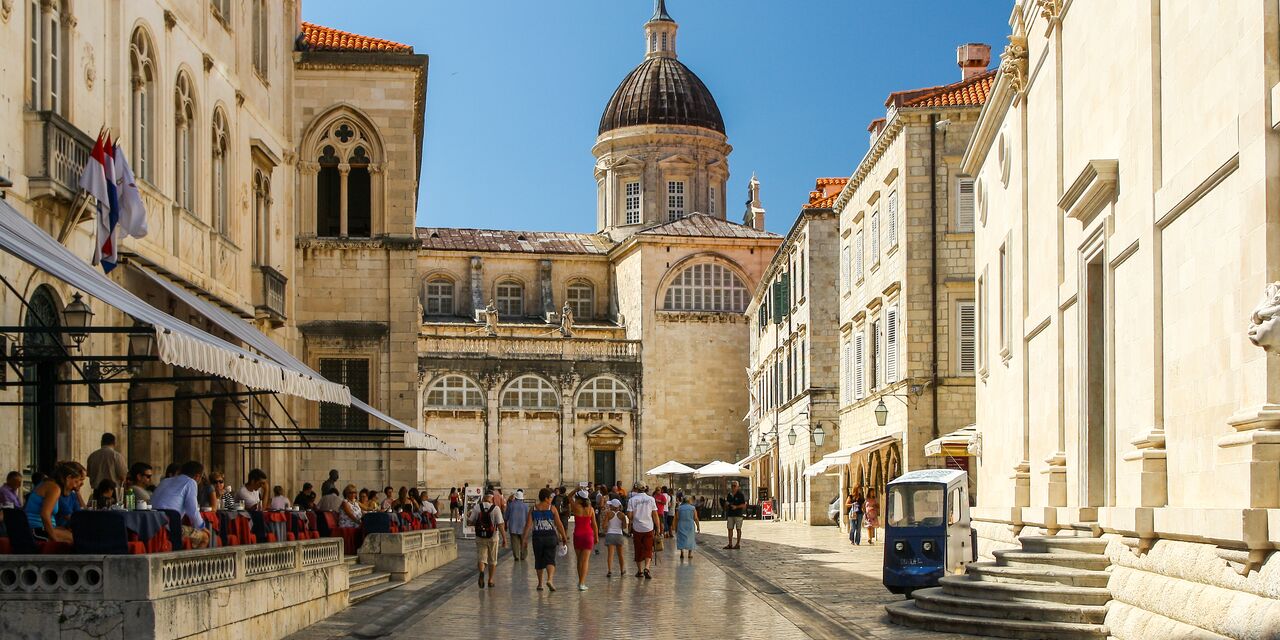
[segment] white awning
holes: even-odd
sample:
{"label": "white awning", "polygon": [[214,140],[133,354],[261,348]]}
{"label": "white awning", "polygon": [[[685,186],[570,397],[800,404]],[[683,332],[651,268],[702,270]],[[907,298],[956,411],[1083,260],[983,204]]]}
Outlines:
{"label": "white awning", "polygon": [[148,325],[154,330],[160,360],[168,364],[199,371],[238,382],[252,389],[290,394],[313,400],[326,400],[344,405],[349,404],[349,395],[344,386],[326,390],[321,384],[296,379],[298,375],[270,358],[259,356],[196,328],[150,305],[71,252],[13,208],[10,204],[0,198],[0,248],[16,257]]}
{"label": "white awning", "polygon": [[685,475],[694,473],[696,470],[675,460],[671,460],[646,472],[646,475],[654,476],[667,475]]}
{"label": "white awning", "polygon": [[945,456],[976,456],[981,454],[981,438],[976,425],[970,425],[931,441],[925,445],[925,455],[930,457]]}
{"label": "white awning", "polygon": [[750,455],[735,464],[739,467],[744,467],[766,455],[771,452],[771,448],[763,451],[759,451]]}
{"label": "white awning", "polygon": [[827,455],[805,469],[803,475],[809,477],[816,477],[832,467],[848,465],[852,456],[860,452],[876,448],[900,439],[900,433],[869,440],[855,446],[842,449]]}
{"label": "white awning", "polygon": [[747,475],[736,465],[721,461],[715,461],[695,470],[695,477],[699,478],[716,477],[744,477]]}
{"label": "white awning", "polygon": [[329,381],[247,322],[189,291],[148,268],[131,261],[130,266],[226,331],[296,374],[294,384],[314,381],[327,391],[340,390],[348,399],[348,404],[403,432],[405,447],[434,450],[454,459],[458,459],[456,450],[437,438],[413,428],[381,412],[350,394],[346,387]]}

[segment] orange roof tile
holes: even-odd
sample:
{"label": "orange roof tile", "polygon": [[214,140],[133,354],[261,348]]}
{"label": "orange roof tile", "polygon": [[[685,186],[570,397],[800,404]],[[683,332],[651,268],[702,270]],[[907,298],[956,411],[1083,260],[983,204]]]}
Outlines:
{"label": "orange roof tile", "polygon": [[396,42],[352,33],[307,22],[302,22],[302,31],[301,48],[305,50],[318,51],[359,51],[403,53],[413,53],[413,46]]}
{"label": "orange roof tile", "polygon": [[967,80],[947,85],[926,89],[902,92],[891,94],[889,102],[895,103],[898,108],[976,107],[984,105],[994,85],[997,69],[992,69]]}
{"label": "orange roof tile", "polygon": [[809,200],[803,208],[814,209],[831,208],[849,179],[841,177],[839,178],[820,178],[816,179],[815,189],[809,193]]}

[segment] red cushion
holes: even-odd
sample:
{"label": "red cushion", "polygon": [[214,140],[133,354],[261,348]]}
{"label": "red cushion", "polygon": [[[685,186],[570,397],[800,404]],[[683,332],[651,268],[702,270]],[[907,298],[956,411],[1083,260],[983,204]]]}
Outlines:
{"label": "red cushion", "polygon": [[128,553],[131,555],[142,555],[147,553],[147,549],[143,543],[138,541],[131,541],[127,543],[128,547]]}
{"label": "red cushion", "polygon": [[74,552],[73,544],[69,543],[57,542],[50,540],[38,542],[38,549],[41,554],[70,554]]}
{"label": "red cushion", "polygon": [[8,537],[0,537],[0,554],[4,554],[6,555],[12,553],[12,549],[10,541]]}

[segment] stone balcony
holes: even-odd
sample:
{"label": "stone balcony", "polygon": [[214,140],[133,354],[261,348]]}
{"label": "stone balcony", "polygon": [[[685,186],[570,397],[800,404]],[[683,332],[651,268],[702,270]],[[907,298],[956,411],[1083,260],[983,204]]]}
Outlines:
{"label": "stone balcony", "polygon": [[632,340],[549,337],[511,337],[422,335],[419,339],[419,352],[423,357],[468,358],[495,358],[542,360],[640,362],[641,342]]}
{"label": "stone balcony", "polygon": [[33,199],[48,198],[67,203],[73,202],[80,190],[78,185],[80,176],[94,145],[94,139],[53,111],[27,112],[26,135],[26,148],[34,152],[29,153],[25,172],[29,178],[29,197]]}

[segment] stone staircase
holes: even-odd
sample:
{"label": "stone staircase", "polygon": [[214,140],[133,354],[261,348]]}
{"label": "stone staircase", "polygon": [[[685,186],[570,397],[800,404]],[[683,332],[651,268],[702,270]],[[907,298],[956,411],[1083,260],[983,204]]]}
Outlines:
{"label": "stone staircase", "polygon": [[360,564],[355,556],[347,556],[345,560],[348,569],[349,581],[349,605],[354,605],[367,599],[398,587],[401,583],[391,582],[391,574],[386,572],[375,572],[372,566]]}
{"label": "stone staircase", "polygon": [[1050,537],[1020,537],[1022,548],[994,551],[995,561],[969,564],[965,575],[942,577],[939,587],[914,591],[911,599],[886,605],[887,614],[894,623],[936,631],[1033,640],[1081,640],[1106,639],[1110,633],[1103,623],[1110,594],[1107,588],[1109,560],[1104,554],[1107,542],[1099,538],[1054,536]]}

